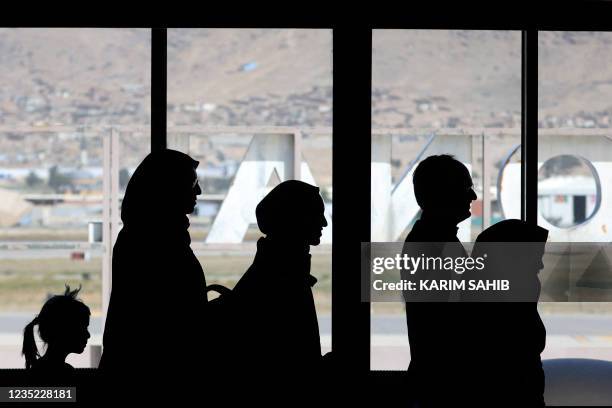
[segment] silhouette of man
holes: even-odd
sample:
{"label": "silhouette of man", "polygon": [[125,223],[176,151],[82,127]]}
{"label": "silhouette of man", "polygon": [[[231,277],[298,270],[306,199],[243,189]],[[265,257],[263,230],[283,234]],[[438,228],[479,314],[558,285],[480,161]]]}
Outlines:
{"label": "silhouette of man", "polygon": [[[407,325],[411,354],[411,360],[408,370],[409,384],[412,396],[422,406],[445,406],[453,404],[462,389],[460,382],[463,375],[458,367],[463,363],[461,356],[461,320],[469,317],[459,314],[460,303],[430,302],[410,302],[410,293],[405,292]],[[455,256],[466,256],[457,236],[457,224],[471,216],[470,209],[471,202],[477,198],[468,169],[451,155],[437,155],[428,157],[417,166],[413,176],[414,191],[417,202],[422,210],[421,215],[406,238],[405,250],[421,243],[434,243],[421,245],[427,256],[441,256],[445,243],[455,243],[451,246],[460,251]],[[448,279],[453,272],[449,271]],[[406,272],[402,271],[403,279]]]}
{"label": "silhouette of man", "polygon": [[263,371],[277,379],[291,381],[293,373],[303,373],[318,369],[322,359],[318,323],[312,289],[317,279],[310,274],[311,263],[310,246],[319,245],[323,227],[328,226],[324,213],[325,207],[318,188],[296,180],[291,180],[280,183],[261,200],[256,209],[257,224],[264,236],[257,241],[257,251],[253,262],[233,290],[237,318],[232,335],[239,367],[234,368],[248,373],[250,380],[256,380],[253,374]]}

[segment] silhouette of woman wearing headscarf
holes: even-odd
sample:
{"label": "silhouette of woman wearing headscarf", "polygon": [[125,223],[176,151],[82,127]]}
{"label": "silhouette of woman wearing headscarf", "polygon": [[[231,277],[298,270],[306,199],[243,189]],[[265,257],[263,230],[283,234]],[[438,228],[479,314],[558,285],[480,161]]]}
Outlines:
{"label": "silhouette of woman wearing headscarf", "polygon": [[257,224],[265,237],[258,239],[255,260],[233,290],[233,296],[236,302],[237,312],[233,342],[240,369],[252,372],[264,371],[284,376],[288,373],[303,373],[318,368],[322,359],[318,324],[312,288],[317,279],[310,274],[311,263],[310,246],[319,244],[323,228],[328,225],[324,215],[324,204],[317,187],[295,180],[279,183],[256,207]]}
{"label": "silhouette of woman wearing headscarf", "polygon": [[540,354],[545,349],[546,331],[537,309],[537,303],[540,292],[539,271],[543,267],[542,258],[548,234],[546,229],[515,219],[501,221],[483,231],[476,240],[472,257],[486,256],[485,269],[479,272],[473,271],[466,273],[468,279],[507,279],[510,284],[510,291],[475,293],[463,296],[463,300],[470,302],[465,315],[467,340],[462,353],[469,357],[464,368],[465,377],[469,379],[466,398],[472,406],[544,406],[544,375]]}
{"label": "silhouette of woman wearing headscarf", "polygon": [[201,194],[196,172],[198,161],[178,151],[164,150],[149,154],[136,169],[128,184],[121,210],[123,225],[113,250],[112,289],[103,338],[103,353],[99,367],[109,379],[116,380],[123,375],[134,378],[135,374],[146,380],[165,382],[171,379],[178,381],[188,375],[187,367],[202,367],[202,355],[196,347],[204,347],[206,339],[205,326],[207,304],[205,277],[202,268],[190,247],[189,222],[186,215],[194,211],[197,195]]}

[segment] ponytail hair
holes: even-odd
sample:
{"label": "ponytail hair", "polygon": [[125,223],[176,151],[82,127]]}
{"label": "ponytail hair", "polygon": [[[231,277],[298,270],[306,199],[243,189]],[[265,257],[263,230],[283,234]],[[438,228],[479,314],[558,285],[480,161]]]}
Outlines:
{"label": "ponytail hair", "polygon": [[34,336],[34,326],[38,324],[40,319],[36,316],[29,324],[27,324],[24,330],[24,334],[22,350],[22,354],[25,358],[26,362],[26,369],[30,369],[36,361],[40,356],[39,352],[37,348]]}

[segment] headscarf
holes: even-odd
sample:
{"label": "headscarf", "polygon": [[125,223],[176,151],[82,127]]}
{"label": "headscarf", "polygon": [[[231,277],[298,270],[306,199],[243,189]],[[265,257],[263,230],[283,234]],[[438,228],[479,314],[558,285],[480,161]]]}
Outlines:
{"label": "headscarf", "polygon": [[193,177],[193,172],[199,163],[186,154],[173,150],[163,150],[149,153],[135,171],[128,183],[121,209],[121,218],[126,228],[133,231],[151,230],[156,228],[186,231],[189,225],[188,219],[176,198],[189,188]]}

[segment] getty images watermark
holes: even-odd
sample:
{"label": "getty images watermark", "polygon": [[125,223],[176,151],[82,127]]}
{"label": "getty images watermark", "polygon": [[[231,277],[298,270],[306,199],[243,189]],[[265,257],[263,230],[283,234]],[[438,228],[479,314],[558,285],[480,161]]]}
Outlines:
{"label": "getty images watermark", "polygon": [[448,242],[444,243],[362,243],[362,300],[368,302],[471,302],[612,301],[612,247],[606,243],[581,243],[501,242],[470,243]]}

